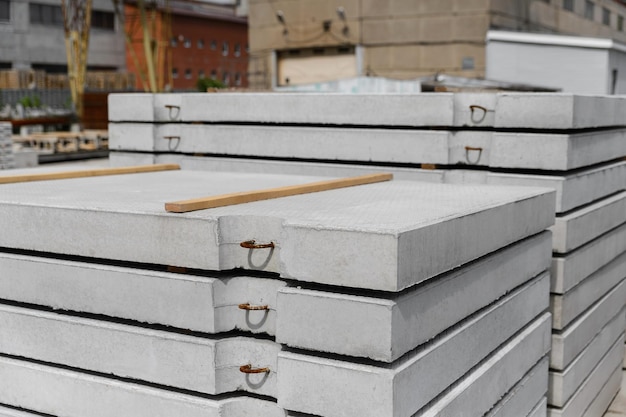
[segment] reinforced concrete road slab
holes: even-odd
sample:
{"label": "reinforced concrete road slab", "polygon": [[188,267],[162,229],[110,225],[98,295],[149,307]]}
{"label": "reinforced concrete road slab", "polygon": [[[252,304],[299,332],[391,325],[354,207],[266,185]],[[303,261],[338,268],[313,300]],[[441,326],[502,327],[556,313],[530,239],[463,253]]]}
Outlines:
{"label": "reinforced concrete road slab", "polygon": [[298,288],[286,288],[279,290],[278,301],[277,342],[303,349],[369,358],[386,362],[391,362],[514,289],[545,270],[550,261],[550,234],[546,232],[508,247],[451,273],[431,280],[424,285],[398,296],[383,298],[343,294]]}
{"label": "reinforced concrete road slab", "polygon": [[[91,371],[213,395],[237,391],[244,391],[276,397],[276,357],[281,347],[272,341],[243,337],[206,338],[90,319],[75,317],[0,304],[0,353]],[[248,374],[239,371],[241,367],[249,364],[254,368],[270,368],[270,373]]]}
{"label": "reinforced concrete road slab", "polygon": [[585,416],[596,417],[602,417],[600,416],[611,417],[607,414],[604,414],[620,389],[622,376],[622,372],[621,367],[617,367],[611,374],[609,379],[596,398],[592,402],[585,412]]}
{"label": "reinforced concrete road slab", "polygon": [[547,417],[547,399],[544,397],[533,409],[529,414],[527,417]]}
{"label": "reinforced concrete road slab", "polygon": [[[275,334],[276,304],[276,292],[287,282],[275,279],[224,274],[218,278],[137,269],[4,253],[0,253],[0,293],[3,299],[49,307],[54,309],[103,315],[147,323],[158,324],[207,333],[216,333],[240,330],[256,333]],[[254,306],[267,305],[269,310],[257,311],[241,310],[238,306],[247,303]]]}
{"label": "reinforced concrete road slab", "polygon": [[[191,171],[171,171],[154,173],[1,185],[0,190],[0,246],[82,256],[214,270],[241,268],[278,272],[283,277],[328,284],[392,291],[399,291],[545,229],[554,222],[554,194],[549,189],[533,188],[441,185],[403,181],[393,181],[180,214],[164,212],[164,202],[313,182],[323,178]],[[240,247],[240,242],[251,240],[274,243],[274,250],[253,250]]]}
{"label": "reinforced concrete road slab", "polygon": [[[544,274],[464,321],[457,326],[390,365],[380,366],[361,364],[289,352],[280,352],[279,357],[278,400],[280,405],[286,409],[319,415],[346,416],[411,416],[434,399],[508,339],[512,337],[547,308],[548,275]],[[512,382],[491,404],[485,411],[491,408],[549,349],[549,334],[540,330],[539,344],[541,349],[526,349],[524,354],[534,358]],[[550,320],[547,313],[543,320]]]}
{"label": "reinforced concrete road slab", "polygon": [[175,416],[198,417],[239,417],[247,415],[252,409],[258,415],[266,417],[285,417],[285,411],[281,409],[273,402],[239,395],[221,398],[209,399],[126,382],[106,377],[92,375],[45,365],[0,356],[0,399],[0,403],[48,414],[72,417],[118,417],[122,416],[145,417],[170,417]]}
{"label": "reinforced concrete road slab", "polygon": [[31,412],[24,411],[11,408],[4,406],[0,406],[0,417],[40,417],[40,414],[36,414]]}

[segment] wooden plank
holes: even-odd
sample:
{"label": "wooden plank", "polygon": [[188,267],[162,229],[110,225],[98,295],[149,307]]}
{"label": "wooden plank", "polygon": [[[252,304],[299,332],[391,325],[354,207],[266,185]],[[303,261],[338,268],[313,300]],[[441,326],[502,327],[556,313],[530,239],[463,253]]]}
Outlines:
{"label": "wooden plank", "polygon": [[172,170],[177,170],[181,167],[176,164],[159,164],[155,165],[148,165],[113,168],[107,168],[86,170],[68,171],[49,173],[19,175],[0,177],[0,184],[4,184],[24,182],[54,180],[65,179],[100,176],[142,173]]}
{"label": "wooden plank", "polygon": [[240,204],[257,201],[309,193],[324,191],[391,180],[394,176],[390,173],[380,173],[332,180],[322,181],[304,184],[253,191],[240,192],[180,201],[165,203],[165,210],[169,212],[181,213],[204,209]]}

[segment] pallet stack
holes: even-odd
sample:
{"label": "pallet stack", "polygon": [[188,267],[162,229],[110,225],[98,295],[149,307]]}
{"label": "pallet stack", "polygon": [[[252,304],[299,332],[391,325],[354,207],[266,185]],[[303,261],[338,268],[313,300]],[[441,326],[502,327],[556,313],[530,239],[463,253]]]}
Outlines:
{"label": "pallet stack", "polygon": [[12,127],[11,123],[0,122],[0,170],[15,168],[15,161],[13,152],[12,131]]}
{"label": "pallet stack", "polygon": [[0,415],[14,415],[91,416],[300,416],[423,416],[457,415],[545,416],[550,341],[549,286],[551,235],[546,230],[554,221],[554,191],[539,188],[470,186],[394,180],[182,213],[166,212],[165,207],[187,208],[185,200],[220,194],[308,184],[328,177],[168,170],[148,173],[88,172],[89,177],[58,180],[28,177],[29,182],[0,184],[0,336],[0,362]]}
{"label": "pallet stack", "polygon": [[192,169],[320,175],[350,175],[378,170],[392,171],[399,178],[433,182],[472,183],[525,186],[545,186],[557,190],[551,285],[551,305],[553,316],[553,348],[550,365],[550,416],[601,416],[620,385],[617,357],[623,358],[624,311],[626,267],[626,137],[623,118],[626,113],[625,97],[514,93],[490,94],[453,94],[393,95],[249,94],[129,95],[111,96],[110,107],[111,162],[117,165],[177,161]]}

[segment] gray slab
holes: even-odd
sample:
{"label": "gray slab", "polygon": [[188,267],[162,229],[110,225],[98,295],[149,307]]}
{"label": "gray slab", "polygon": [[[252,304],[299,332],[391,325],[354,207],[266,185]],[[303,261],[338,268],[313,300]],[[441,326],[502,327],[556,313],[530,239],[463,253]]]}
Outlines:
{"label": "gray slab", "polygon": [[[222,279],[93,264],[36,257],[0,253],[0,293],[3,299],[51,307],[56,309],[99,314],[142,322],[158,324],[209,333],[225,332],[237,329],[257,333],[275,334],[276,294],[279,288],[287,285],[284,281],[264,278],[240,276]],[[259,311],[246,311],[239,309],[238,304],[269,305],[269,310]]]}
{"label": "gray slab", "polygon": [[626,221],[626,192],[619,192],[619,193],[578,210],[556,218],[555,224],[551,229],[554,235],[553,240],[553,248],[556,253],[566,253],[581,246],[599,236],[618,226]]}
{"label": "gray slab", "polygon": [[[552,277],[551,292],[559,294],[566,293],[584,280],[592,274],[600,269],[625,252],[626,252],[626,222],[623,225],[601,236],[572,252],[564,256],[554,257],[552,263]],[[623,268],[621,272],[626,272]],[[622,277],[626,275],[622,273]]]}
{"label": "gray slab", "polygon": [[620,391],[621,381],[624,375],[618,366],[612,373],[608,381],[597,396],[592,402],[585,412],[585,416],[594,417],[600,417],[604,416],[616,395]]}
{"label": "gray slab", "polygon": [[[577,417],[590,415],[586,411],[602,391],[606,384],[611,381],[613,373],[618,368],[621,374],[621,365],[624,355],[624,340],[622,336],[611,348],[592,372],[584,381],[575,393],[571,397],[567,403],[561,408],[549,407],[549,416]],[[610,398],[606,403],[606,408],[610,403]],[[595,414],[594,417],[600,417],[602,414]]]}
{"label": "gray slab", "polygon": [[547,399],[544,397],[533,409],[529,414],[527,417],[547,417]]}
{"label": "gray slab", "polygon": [[[411,416],[427,404],[541,313],[547,306],[547,297],[548,275],[544,274],[509,295],[413,352],[387,366],[377,366],[360,364],[290,352],[280,352],[279,357],[278,400],[281,407],[291,410],[320,415],[345,416]],[[539,349],[526,349],[525,355],[533,358],[516,380],[510,382],[512,387],[549,349],[549,325],[547,313],[537,326]],[[490,405],[497,403],[496,398]]]}
{"label": "gray slab", "polygon": [[495,127],[504,128],[553,129],[580,129],[623,125],[624,98],[616,96],[594,96],[576,95],[568,93],[499,93],[497,97],[495,116]]}
{"label": "gray slab", "polygon": [[[219,394],[241,390],[271,396],[276,396],[276,356],[281,347],[273,341],[242,337],[218,338],[210,339],[95,320],[37,311],[30,309],[0,305],[0,352],[6,354],[123,377],[209,394]],[[240,372],[240,367],[250,363],[255,368],[270,368],[270,373],[248,374]]]}
{"label": "gray slab", "polygon": [[549,316],[546,314],[537,319],[492,355],[471,373],[448,389],[446,393],[435,402],[419,413],[419,417],[454,417],[462,415],[468,411],[470,415],[482,415],[488,411],[545,355],[549,349],[549,336],[546,332],[549,325]]}
{"label": "gray slab", "polygon": [[572,322],[561,332],[552,334],[551,368],[555,370],[564,370],[584,349],[595,336],[609,321],[619,313],[624,305],[624,299],[626,299],[626,280],[624,280],[596,303],[582,315]]}
{"label": "gray slab", "polygon": [[0,417],[39,417],[40,415],[25,411],[11,408],[4,406],[0,406]]}
{"label": "gray slab", "polygon": [[626,252],[622,254],[575,286],[564,294],[551,293],[551,310],[553,317],[553,329],[561,330],[577,317],[590,307],[595,302],[626,277]]}
{"label": "gray slab", "polygon": [[0,380],[0,403],[32,410],[37,412],[70,417],[117,417],[122,416],[145,417],[170,417],[175,416],[198,417],[247,417],[252,409],[259,415],[271,417],[284,417],[286,413],[272,402],[240,395],[230,397],[211,399],[188,395],[145,386],[24,361],[0,357],[0,372],[3,376]]}
{"label": "gray slab", "polygon": [[549,358],[546,356],[527,373],[486,415],[485,413],[485,417],[510,417],[527,416],[533,412],[537,404],[541,402],[546,395],[548,387],[546,377],[546,373],[548,372]]}
{"label": "gray slab", "polygon": [[447,275],[438,277],[413,291],[389,298],[376,298],[297,288],[283,288],[278,295],[277,342],[304,349],[364,357],[387,362],[394,360],[517,287],[546,269],[550,261],[550,234],[546,232],[502,250]]}
{"label": "gray slab", "polygon": [[555,407],[563,407],[590,374],[604,356],[611,348],[620,337],[623,344],[623,332],[626,325],[626,320],[624,314],[624,309],[619,314],[608,323],[594,338],[589,344],[569,365],[564,371],[550,371],[549,378],[550,388],[548,398],[549,404]]}
{"label": "gray slab", "polygon": [[[0,246],[85,256],[215,270],[239,267],[277,272],[285,277],[328,284],[394,291],[403,289],[543,230],[554,221],[554,193],[544,189],[500,187],[439,185],[404,181],[394,181],[180,214],[164,212],[164,202],[228,193],[313,182],[321,178],[249,174],[172,171],[164,172],[4,185],[0,187]],[[252,239],[262,242],[275,242],[275,250],[251,250],[240,247],[240,243]],[[507,228],[492,228],[507,223]]]}

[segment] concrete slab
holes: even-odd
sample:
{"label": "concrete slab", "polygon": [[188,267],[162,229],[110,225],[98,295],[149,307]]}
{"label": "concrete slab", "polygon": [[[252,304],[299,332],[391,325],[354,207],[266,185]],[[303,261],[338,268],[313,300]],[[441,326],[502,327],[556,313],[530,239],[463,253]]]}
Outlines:
{"label": "concrete slab", "polygon": [[386,298],[376,298],[297,288],[284,288],[279,291],[278,300],[277,342],[304,349],[369,358],[386,362],[391,362],[502,296],[545,270],[550,261],[550,234],[546,232],[502,250],[451,273],[434,279],[410,292]]}
{"label": "concrete slab", "polygon": [[553,232],[553,250],[558,253],[565,253],[575,249],[625,222],[626,204],[626,192],[619,192],[619,193],[599,201],[583,208],[561,216],[557,216],[555,224],[551,229]]}
{"label": "concrete slab", "polygon": [[582,313],[611,289],[626,277],[626,253],[624,253],[588,277],[564,294],[551,293],[551,310],[553,317],[553,329],[561,330]]}
{"label": "concrete slab", "polygon": [[[3,299],[51,307],[55,309],[104,315],[148,323],[158,324],[207,333],[216,333],[240,330],[256,333],[275,334],[276,296],[278,289],[286,285],[285,281],[257,277],[237,276],[214,278],[153,271],[27,256],[0,253],[0,293]],[[246,311],[239,309],[237,305],[245,303],[256,305],[268,305],[269,310],[257,311]],[[167,308],[175,305],[175,309]]]}
{"label": "concrete slab", "polygon": [[551,270],[552,274],[551,292],[559,294],[565,294],[588,277],[606,265],[626,251],[626,222],[623,225],[597,238],[574,251],[563,256],[553,258]]}
{"label": "concrete slab", "polygon": [[111,151],[109,154],[109,159],[111,167],[119,167],[137,165],[145,165],[156,164],[157,155],[150,153],[144,153],[122,152]]}
{"label": "concrete slab", "polygon": [[622,98],[615,96],[588,96],[565,93],[498,93],[495,116],[495,128],[556,129],[578,129],[617,126],[622,125],[621,114],[624,105]]}
{"label": "concrete slab", "polygon": [[[107,374],[208,394],[219,394],[241,390],[276,397],[276,357],[281,347],[273,341],[242,337],[236,337],[209,339],[127,325],[38,311],[30,309],[0,305],[0,343],[0,353]],[[240,371],[240,367],[249,364],[256,368],[270,368],[270,373],[246,374]]]}
{"label": "concrete slab", "polygon": [[551,368],[555,370],[563,370],[578,356],[601,329],[614,317],[622,310],[626,296],[626,279],[619,284],[597,302],[582,315],[575,320],[560,333],[553,333],[552,337]]}
{"label": "concrete slab", "polygon": [[607,412],[607,416],[611,415],[612,416],[616,415],[623,416],[626,412],[626,378],[623,377],[624,372],[622,369],[622,375],[620,387],[619,392],[615,397],[611,403],[609,407]]}
{"label": "concrete slab", "polygon": [[560,408],[549,407],[548,411],[550,416],[576,417],[591,415],[600,417],[609,405],[612,398],[619,388],[619,383],[616,389],[606,401],[606,404],[602,410],[595,414],[590,414],[587,410],[592,404],[598,395],[602,395],[602,391],[607,382],[611,382],[615,371],[619,370],[621,378],[621,364],[624,354],[624,342],[622,337],[615,343],[588,377],[584,381],[578,389],[564,406]]}
{"label": "concrete slab", "polygon": [[547,399],[544,397],[533,409],[529,414],[527,417],[547,417]]}
{"label": "concrete slab", "polygon": [[449,139],[449,149],[448,164],[453,165],[476,165],[486,167],[490,166],[490,156],[492,144],[492,132],[488,132],[475,130],[460,130],[462,131],[450,132]]}
{"label": "concrete slab", "polygon": [[467,413],[471,415],[483,415],[523,377],[549,350],[549,316],[546,314],[535,320],[521,332],[509,341],[471,373],[460,381],[456,383],[440,398],[416,415],[422,417],[454,417]]}
{"label": "concrete slab", "polygon": [[487,177],[487,183],[497,185],[539,186],[555,189],[557,194],[556,213],[566,212],[624,190],[626,182],[626,160],[579,171],[568,175],[561,176],[513,174],[489,173]]}
{"label": "concrete slab", "polygon": [[155,102],[155,95],[148,93],[115,93],[108,95],[108,117],[110,122],[131,120],[135,121],[150,122],[156,121],[154,114]]}
{"label": "concrete slab", "polygon": [[181,100],[181,120],[185,122],[208,122],[265,123],[280,124],[287,123],[333,125],[402,126],[452,126],[454,118],[453,95],[448,93],[432,94],[353,94],[299,93],[227,93],[213,94],[200,93],[196,94],[183,94]]}
{"label": "concrete slab", "polygon": [[170,417],[175,416],[198,417],[243,417],[252,409],[259,415],[271,417],[284,417],[286,413],[272,402],[240,395],[222,398],[211,399],[188,395],[117,380],[9,358],[0,357],[0,372],[3,376],[0,380],[0,403],[32,410],[36,412],[73,417],[87,416],[94,417],[116,417],[123,416],[146,417]]}
{"label": "concrete slab", "polygon": [[552,171],[565,171],[589,166],[616,159],[626,154],[626,129],[615,129],[573,134],[523,133],[494,132],[490,152],[490,167],[528,169],[536,169]]}
{"label": "concrete slab", "polygon": [[603,416],[609,406],[610,406],[611,402],[620,389],[620,384],[622,377],[621,369],[618,366],[612,373],[608,381],[605,385],[602,390],[590,405],[585,412],[585,416],[595,417],[599,417]]}
{"label": "concrete slab", "polygon": [[21,410],[19,410],[11,408],[4,406],[0,406],[0,417],[38,417],[41,415]]}
{"label": "concrete slab", "polygon": [[[438,337],[390,365],[380,366],[361,364],[289,352],[280,352],[279,357],[278,401],[281,408],[319,415],[346,416],[411,416],[427,404],[541,313],[546,307],[548,276],[544,274]],[[523,356],[534,359],[526,366],[523,360],[518,363],[524,370],[502,393],[506,393],[549,349],[549,322],[547,313],[542,320],[533,324],[530,333],[537,334],[535,348],[527,347]],[[497,402],[499,395],[485,411]]]}
{"label": "concrete slab", "polygon": [[109,123],[108,129],[109,139],[109,149],[114,150],[141,151],[153,151],[156,133],[159,128],[157,125],[145,123]]}
{"label": "concrete slab", "polygon": [[548,389],[547,382],[545,376],[548,371],[549,362],[549,358],[546,356],[527,373],[486,415],[485,413],[485,417],[508,417],[527,416],[535,411],[536,406],[540,404],[545,397]]}
{"label": "concrete slab", "polygon": [[494,125],[495,121],[495,111],[497,95],[492,93],[454,93],[454,126],[481,127],[490,127]]}
{"label": "concrete slab", "polygon": [[590,374],[604,356],[619,339],[623,341],[623,333],[625,326],[626,320],[624,316],[624,309],[619,314],[608,323],[594,338],[589,344],[570,364],[564,371],[550,371],[549,376],[550,389],[548,399],[550,405],[556,407],[564,407],[567,402]]}
{"label": "concrete slab", "polygon": [[[0,246],[82,256],[214,270],[241,268],[279,272],[283,277],[327,284],[392,291],[399,291],[545,229],[554,222],[554,194],[546,189],[529,188],[440,185],[401,181],[393,181],[181,214],[165,213],[164,202],[228,193],[313,182],[324,178],[189,171],[171,171],[154,173],[4,185],[0,188]],[[240,247],[240,241],[275,242],[275,250],[251,250]],[[506,228],[493,229],[493,224],[508,224]]]}

